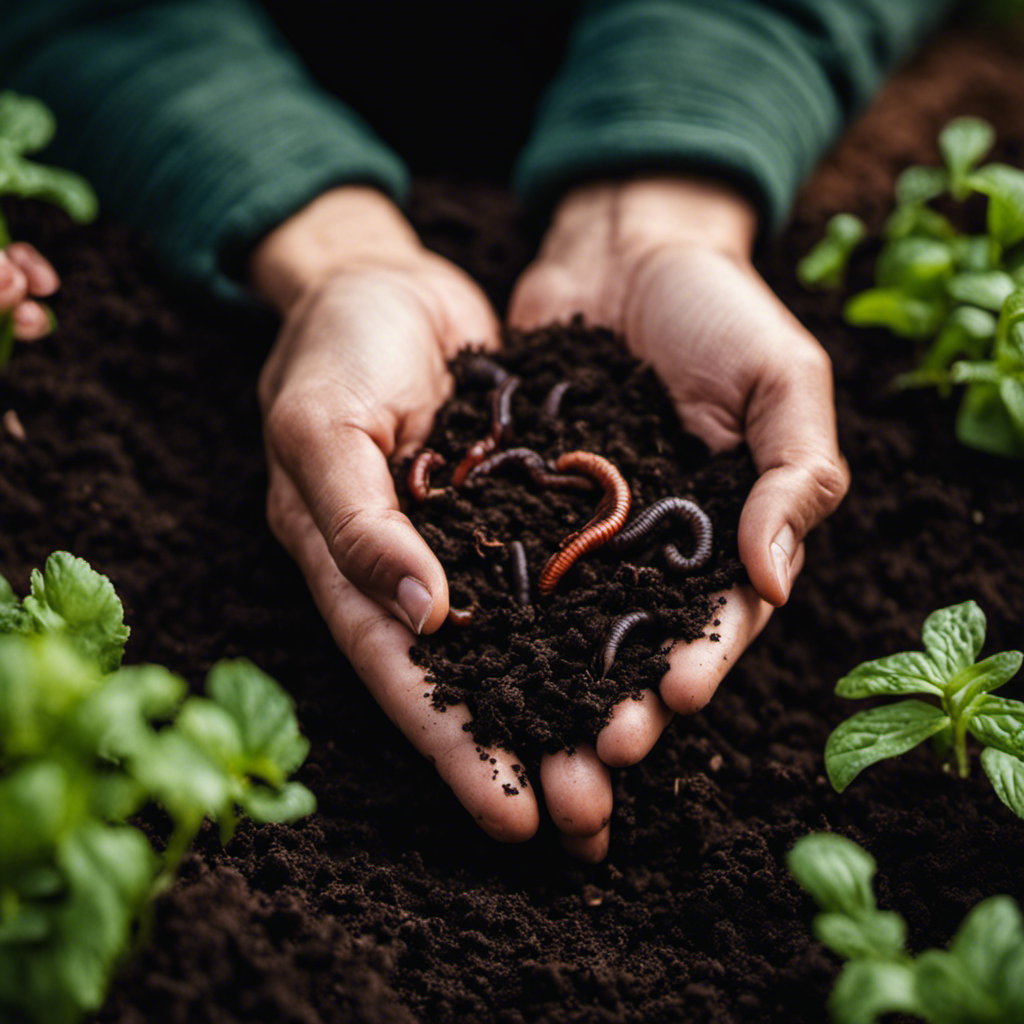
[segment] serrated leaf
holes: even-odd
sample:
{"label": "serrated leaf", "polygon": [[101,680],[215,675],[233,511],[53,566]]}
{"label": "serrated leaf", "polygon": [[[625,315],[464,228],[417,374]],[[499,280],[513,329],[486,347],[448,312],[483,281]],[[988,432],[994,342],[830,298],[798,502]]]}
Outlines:
{"label": "serrated leaf", "polygon": [[845,965],[829,997],[829,1013],[833,1024],[874,1024],[884,1014],[897,1013],[922,1016],[922,1008],[916,994],[913,968],[909,965],[871,961],[855,961]]}
{"label": "serrated leaf", "polygon": [[951,191],[955,199],[962,200],[970,192],[967,177],[970,172],[992,147],[995,139],[994,129],[989,123],[979,118],[967,116],[955,118],[944,126],[938,137],[939,149],[949,173]]}
{"label": "serrated leaf", "polygon": [[862,663],[838,681],[835,691],[838,696],[854,699],[883,695],[904,695],[914,693],[923,693],[942,696],[944,678],[927,654],[909,651]]}
{"label": "serrated leaf", "polygon": [[897,913],[878,911],[855,918],[843,913],[821,913],[814,918],[813,927],[816,938],[838,955],[846,959],[869,959],[892,960],[903,954],[906,935],[906,923]]}
{"label": "serrated leaf", "polygon": [[980,1024],[987,1021],[997,1024],[1001,1021],[1001,1008],[995,995],[986,991],[968,967],[957,957],[945,951],[930,949],[921,954],[914,963],[915,994],[926,1020],[933,1021],[937,1024]]}
{"label": "serrated leaf", "polygon": [[32,574],[31,594],[24,601],[25,610],[31,615],[38,632],[63,633],[81,653],[96,660],[104,672],[112,671],[119,666],[129,631],[123,622],[123,607],[109,579],[91,568],[87,562],[64,551],[58,551],[49,556],[42,572],[34,570]]}
{"label": "serrated leaf", "polygon": [[52,139],[55,129],[55,123],[52,113],[40,100],[10,91],[0,92],[0,138],[16,153],[30,153],[44,148]]}
{"label": "serrated leaf", "polygon": [[977,272],[967,272],[956,274],[946,282],[947,293],[956,301],[966,303],[992,311],[1000,311],[1006,299],[1018,286],[1012,277],[1002,271],[990,270]]}
{"label": "serrated leaf", "polygon": [[872,880],[877,867],[872,855],[855,843],[834,833],[820,832],[801,837],[787,854],[787,867],[798,883],[825,912],[861,917],[875,911],[875,900],[872,888]]}
{"label": "serrated leaf", "polygon": [[847,322],[856,327],[885,327],[900,336],[910,338],[929,338],[938,331],[944,319],[945,310],[943,302],[920,299],[893,288],[873,288],[862,292],[850,299],[844,307],[843,314]]}
{"label": "serrated leaf", "polygon": [[968,186],[989,197],[987,216],[988,233],[1004,247],[1009,247],[1024,239],[1024,172],[1005,164],[994,163],[978,169],[965,180]]}
{"label": "serrated leaf", "polygon": [[276,790],[261,786],[253,786],[242,797],[242,807],[254,821],[282,823],[290,822],[314,813],[316,809],[316,798],[308,788],[298,782],[288,782],[281,789]]}
{"label": "serrated leaf", "polygon": [[992,747],[987,747],[982,751],[980,760],[984,771],[1000,800],[1018,817],[1024,818],[1024,761],[1013,755]]}
{"label": "serrated leaf", "polygon": [[1008,896],[995,896],[978,903],[964,919],[949,946],[949,951],[962,962],[969,974],[986,990],[999,996],[1003,988],[1003,966],[1006,958],[1015,952],[1024,950],[1024,919],[1016,902]]}
{"label": "serrated leaf", "polygon": [[825,749],[826,772],[835,790],[841,793],[863,769],[879,761],[902,754],[950,725],[950,719],[938,707],[915,700],[906,700],[858,713],[839,725],[828,738]]}
{"label": "serrated leaf", "polygon": [[244,753],[250,761],[260,759],[276,769],[263,775],[264,780],[273,785],[281,785],[289,774],[301,765],[308,753],[309,743],[300,733],[292,699],[274,680],[244,658],[216,663],[211,670],[207,680],[207,690],[210,696],[233,716],[241,733]]}
{"label": "serrated leaf", "polygon": [[981,743],[1018,756],[1024,756],[1024,703],[1016,700],[987,695],[981,703],[978,711],[969,720],[968,729]]}
{"label": "serrated leaf", "polygon": [[922,640],[926,651],[944,679],[948,680],[974,663],[983,646],[986,629],[986,615],[975,601],[971,600],[936,610],[928,615],[922,627]]}

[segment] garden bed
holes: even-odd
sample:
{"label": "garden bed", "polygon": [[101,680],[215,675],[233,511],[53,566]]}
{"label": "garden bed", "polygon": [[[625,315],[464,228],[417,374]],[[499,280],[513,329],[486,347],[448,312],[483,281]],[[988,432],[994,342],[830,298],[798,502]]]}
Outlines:
{"label": "garden bed", "polygon": [[[829,827],[864,845],[879,861],[879,903],[908,917],[911,948],[945,944],[970,905],[998,892],[1023,900],[1024,825],[1002,805],[976,767],[966,783],[935,769],[924,749],[869,769],[840,797],[825,779],[822,752],[827,734],[856,707],[833,696],[834,682],[861,661],[916,647],[928,611],[973,597],[989,616],[985,653],[1024,646],[1024,472],[1021,465],[961,448],[952,437],[954,403],[930,392],[890,393],[886,382],[910,364],[908,343],[840,324],[841,298],[803,293],[791,268],[835,211],[854,210],[878,231],[898,171],[911,162],[934,160],[936,131],[954,114],[978,114],[997,127],[997,158],[1020,165],[1024,156],[1024,40],[994,32],[940,37],[900,74],[825,163],[801,197],[791,229],[761,260],[766,278],[829,350],[835,364],[841,443],[853,471],[853,491],[838,512],[808,539],[806,564],[787,607],[776,615],[703,713],[675,723],[642,765],[615,773],[611,849],[605,863],[587,867],[566,859],[549,824],[524,846],[499,846],[487,838],[373,703],[331,641],[295,568],[270,535],[263,518],[264,471],[254,382],[275,327],[268,317],[201,307],[165,285],[118,225],[71,228],[58,213],[30,206],[12,212],[13,231],[48,252],[64,276],[57,336],[19,350],[0,382],[0,412],[15,410],[25,435],[0,434],[0,570],[20,593],[50,550],[66,547],[112,577],[132,630],[127,660],[165,663],[198,685],[212,661],[246,655],[290,689],[313,750],[299,777],[319,796],[319,813],[292,826],[243,825],[225,850],[207,827],[175,886],[159,901],[151,945],[119,979],[99,1020],[107,1022],[483,1022],[696,1022],[777,1024],[818,1020],[838,962],[809,936],[812,905],[785,872],[783,854],[805,832]],[[474,273],[500,307],[530,252],[528,235],[508,194],[496,187],[419,182],[411,213],[427,242]],[[850,289],[867,284],[868,255],[853,264]],[[1002,693],[1024,697],[1024,681],[1013,680]]]}

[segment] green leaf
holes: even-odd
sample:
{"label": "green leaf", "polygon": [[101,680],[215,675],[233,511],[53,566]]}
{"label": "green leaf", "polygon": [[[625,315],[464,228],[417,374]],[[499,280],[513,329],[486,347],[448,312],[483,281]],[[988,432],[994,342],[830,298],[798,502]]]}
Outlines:
{"label": "green leaf", "polygon": [[850,214],[837,214],[828,221],[825,235],[798,263],[796,269],[797,279],[806,287],[837,288],[841,286],[849,258],[854,249],[866,236],[866,227],[860,219]]}
{"label": "green leaf", "polygon": [[910,964],[886,963],[865,960],[848,963],[843,969],[830,995],[828,1005],[832,1024],[873,1024],[884,1014],[895,1013],[922,1016],[922,1008],[916,994],[913,968]]}
{"label": "green leaf", "polygon": [[880,253],[876,267],[876,283],[880,289],[895,289],[907,295],[924,298],[933,296],[940,292],[954,272],[953,254],[951,248],[945,243],[934,239],[918,237],[907,237],[889,242]]}
{"label": "green leaf", "polygon": [[1003,1019],[997,997],[985,990],[961,958],[944,951],[932,949],[921,954],[914,962],[915,994],[925,1018],[938,1024],[980,1024],[987,1021],[997,1024]]}
{"label": "green leaf", "polygon": [[821,832],[800,837],[787,855],[787,867],[798,883],[824,911],[859,918],[875,912],[876,905],[871,883],[877,866],[871,854],[852,841],[833,833]]}
{"label": "green leaf", "polygon": [[838,696],[855,699],[881,695],[902,695],[914,693],[923,693],[942,697],[944,677],[927,654],[915,652],[897,654],[863,663],[838,681],[835,691]]}
{"label": "green leaf", "polygon": [[52,139],[55,129],[55,122],[51,112],[42,102],[35,98],[21,95],[11,91],[0,92],[0,138],[16,153],[31,153],[44,148]]}
{"label": "green leaf", "polygon": [[944,680],[949,680],[958,673],[974,664],[984,642],[986,627],[985,614],[975,601],[970,600],[937,610],[927,616],[922,628],[922,641],[929,656]]}
{"label": "green leaf", "polygon": [[1024,239],[1024,172],[1005,164],[992,163],[971,174],[966,180],[967,186],[989,197],[987,220],[988,233],[1003,247],[1009,247]]}
{"label": "green leaf", "polygon": [[59,206],[76,222],[87,223],[95,218],[97,211],[96,195],[86,181],[76,174],[62,169],[36,164],[9,153],[0,157],[0,194],[11,194],[24,198],[32,198]]}
{"label": "green leaf", "polygon": [[995,335],[997,320],[987,311],[971,306],[960,306],[953,310],[937,338],[920,363],[920,371],[925,372],[948,368],[957,357],[966,356],[977,358],[984,356]]}
{"label": "green leaf", "polygon": [[999,996],[1004,988],[1003,968],[1007,958],[1024,950],[1024,919],[1016,902],[1008,896],[995,896],[978,903],[965,917],[948,949],[964,966],[969,974],[986,990]]}
{"label": "green leaf", "polygon": [[982,744],[1019,756],[1024,756],[1024,705],[1021,701],[988,695],[981,702],[978,710],[971,718],[968,724],[968,729]]}
{"label": "green leaf", "polygon": [[[1024,458],[1024,443],[1004,403],[997,384],[989,383],[979,383],[968,386],[957,413],[955,430],[958,440],[965,445],[991,454],[1013,458]],[[960,364],[954,364],[954,371]]]}
{"label": "green leaf", "polygon": [[302,764],[308,752],[309,742],[300,734],[292,699],[273,679],[247,660],[237,659],[216,663],[209,673],[206,686],[209,696],[233,716],[240,730],[244,751],[250,764],[257,759],[265,764],[262,779],[272,785],[280,786],[289,774]]}
{"label": "green leaf", "polygon": [[846,959],[869,959],[894,960],[903,954],[906,935],[906,924],[898,914],[878,911],[856,918],[843,913],[823,913],[816,916],[813,923],[815,937],[838,955]]}
{"label": "green leaf", "polygon": [[12,588],[6,578],[0,575],[0,606],[13,605],[18,603],[18,599]]}
{"label": "green leaf", "polygon": [[960,361],[951,366],[950,379],[957,384],[969,384],[998,385],[1001,375],[997,366],[991,361]]}
{"label": "green leaf", "polygon": [[[956,230],[946,217],[926,205],[898,205],[887,219],[883,228],[884,237],[892,240],[913,236],[933,238],[952,244],[955,258],[958,251]],[[985,263],[977,269],[983,269],[988,265],[989,245],[986,235],[985,242]]]}
{"label": "green leaf", "polygon": [[958,117],[946,124],[940,133],[938,139],[939,149],[949,173],[951,193],[956,200],[963,200],[969,193],[970,185],[967,179],[972,170],[991,148],[995,140],[995,131],[987,121],[973,117]]}
{"label": "green leaf", "polygon": [[243,795],[242,807],[251,818],[258,822],[274,822],[279,823],[290,822],[314,813],[316,809],[316,799],[312,792],[302,784],[295,782],[288,782],[279,791],[260,786],[254,786]]}
{"label": "green leaf", "polygon": [[981,754],[982,767],[1000,800],[1018,817],[1024,818],[1024,761],[1013,755],[992,747],[986,747]]}
{"label": "green leaf", "polygon": [[[5,879],[11,879],[28,866],[44,862],[51,857],[58,839],[67,826],[72,813],[72,786],[66,771],[53,761],[31,761],[0,779],[0,822],[5,824],[0,830],[0,888]],[[9,826],[16,821],[17,827]]]}
{"label": "green leaf", "polygon": [[1024,381],[1009,377],[1004,377],[998,384],[999,395],[1017,436],[1024,444]]}
{"label": "green leaf", "polygon": [[947,693],[951,700],[951,706],[957,715],[966,712],[979,697],[1001,687],[1018,672],[1024,657],[1019,651],[1009,651],[993,655],[957,674],[950,683]]}
{"label": "green leaf", "polygon": [[35,569],[32,574],[31,593],[24,601],[25,608],[34,621],[38,632],[62,632],[82,654],[96,660],[104,672],[112,671],[119,666],[130,630],[123,624],[123,607],[109,579],[92,569],[87,562],[64,551],[57,551],[48,558],[42,573]]}
{"label": "green leaf", "polygon": [[954,261],[958,270],[967,272],[986,271],[994,269],[992,246],[990,240],[987,235],[974,235],[972,236],[960,236],[950,239],[949,243],[953,252]]}
{"label": "green leaf", "polygon": [[220,705],[209,699],[192,697],[185,702],[176,720],[176,728],[216,763],[232,771],[244,771],[244,757],[242,733],[239,724],[232,714]]}
{"label": "green leaf", "polygon": [[863,769],[883,759],[898,756],[950,725],[950,719],[938,707],[915,700],[906,700],[898,703],[875,708],[856,714],[838,726],[828,738],[825,749],[825,761],[827,774],[835,790],[841,793]]}
{"label": "green leaf", "polygon": [[957,301],[994,311],[1000,311],[1009,295],[1019,287],[1012,277],[1001,271],[989,270],[977,272],[963,272],[950,277],[946,284],[947,293]]}
{"label": "green leaf", "polygon": [[893,288],[872,288],[859,293],[846,303],[843,314],[847,322],[856,327],[885,327],[900,336],[911,338],[927,338],[935,334],[941,326],[945,316],[944,303],[937,301],[927,301]]}
{"label": "green leaf", "polygon": [[927,202],[943,194],[948,186],[948,174],[943,169],[929,166],[914,166],[906,169],[897,177],[895,185],[895,196],[897,204],[901,206],[915,205]]}

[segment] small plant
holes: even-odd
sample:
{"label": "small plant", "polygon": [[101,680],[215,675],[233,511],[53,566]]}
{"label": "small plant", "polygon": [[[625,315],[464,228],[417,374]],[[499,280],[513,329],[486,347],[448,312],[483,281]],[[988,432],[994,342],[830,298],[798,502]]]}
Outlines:
{"label": "small plant", "polygon": [[[86,181],[72,172],[35,163],[26,159],[26,155],[40,150],[50,142],[55,132],[54,118],[48,108],[38,100],[8,91],[0,92],[0,195],[42,200],[60,206],[76,222],[87,222],[95,218],[97,207],[96,197]],[[0,369],[9,361],[14,345],[14,326],[12,313],[0,314]],[[12,241],[4,216],[0,211],[0,250]]]}
{"label": "small plant", "polygon": [[836,694],[850,699],[921,694],[930,700],[908,699],[859,712],[841,724],[830,734],[825,747],[826,772],[834,788],[841,793],[864,768],[881,760],[904,753],[930,737],[937,751],[950,754],[961,778],[968,775],[967,737],[969,733],[982,743],[981,764],[1001,800],[1017,815],[1024,818],[1024,702],[992,695],[1019,670],[1024,656],[1018,651],[1003,652],[975,662],[985,640],[986,615],[975,602],[969,601],[932,612],[924,622],[922,635],[925,651],[900,653],[861,664],[837,683]]}
{"label": "small plant", "polygon": [[[156,665],[120,666],[128,631],[123,622],[123,608],[109,580],[67,552],[56,552],[32,576],[31,593],[21,602],[0,576],[0,1020],[71,1024],[102,1005],[113,970],[128,953],[151,898],[168,884],[206,816],[219,823],[222,842],[231,839],[240,810],[258,822],[289,822],[316,809],[312,793],[287,777],[304,761],[309,743],[300,735],[290,698],[275,682],[246,660],[222,661],[210,669],[205,698],[189,696],[183,679]],[[174,826],[160,855],[129,819],[152,802],[165,808]]]}
{"label": "small plant", "polygon": [[[959,441],[975,448],[1004,456],[1024,456],[1024,171],[998,162],[977,166],[994,143],[993,127],[978,118],[960,117],[947,124],[938,137],[944,167],[911,166],[896,179],[896,205],[884,228],[885,240],[875,265],[875,286],[851,297],[844,307],[844,319],[858,327],[880,326],[921,345],[917,367],[894,381],[899,388],[936,386],[945,394],[955,385],[967,385],[955,423]],[[856,219],[845,213],[830,220],[825,237],[798,263],[797,276],[806,287],[839,287],[852,250],[866,232]],[[928,204],[944,195],[959,203],[977,194],[986,197],[986,234],[959,233],[948,218]]]}
{"label": "small plant", "polygon": [[822,910],[813,920],[814,937],[847,961],[834,986],[827,1004],[834,1024],[871,1024],[887,1013],[903,1013],[933,1024],[1017,1024],[1024,1019],[1024,918],[1017,903],[1008,896],[995,896],[975,905],[964,919],[946,950],[930,949],[915,957],[906,951],[906,923],[898,913],[878,910],[871,884],[877,867],[870,854],[853,842],[832,833],[815,833],[799,839],[786,858],[791,874]]}

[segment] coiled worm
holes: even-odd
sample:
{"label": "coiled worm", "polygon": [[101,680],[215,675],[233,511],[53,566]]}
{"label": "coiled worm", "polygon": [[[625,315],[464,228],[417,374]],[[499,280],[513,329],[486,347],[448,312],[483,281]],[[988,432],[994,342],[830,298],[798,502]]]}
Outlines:
{"label": "coiled worm", "polygon": [[590,477],[573,474],[562,474],[555,471],[536,450],[524,447],[517,447],[504,450],[491,455],[472,469],[465,480],[467,484],[477,483],[484,477],[490,475],[507,464],[522,465],[538,485],[546,487],[587,490],[593,489],[594,483]]}
{"label": "coiled worm", "polygon": [[443,456],[429,449],[423,449],[415,458],[410,468],[407,479],[408,490],[413,498],[420,503],[439,497],[444,493],[444,488],[430,487],[430,475],[433,470],[445,464],[445,460]]}
{"label": "coiled worm", "polygon": [[662,555],[671,568],[681,572],[691,572],[702,567],[710,559],[713,548],[713,528],[710,518],[694,501],[677,496],[668,496],[657,501],[636,516],[634,520],[622,529],[609,544],[609,551],[620,551],[636,545],[645,538],[669,516],[688,525],[692,533],[694,541],[693,552],[685,557],[674,543],[665,543],[661,549]]}

